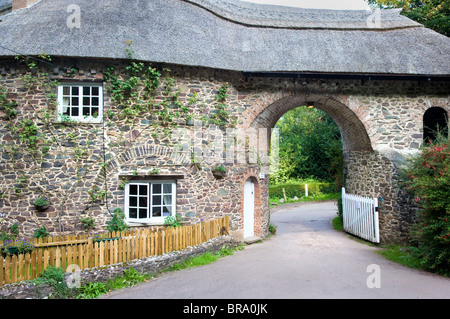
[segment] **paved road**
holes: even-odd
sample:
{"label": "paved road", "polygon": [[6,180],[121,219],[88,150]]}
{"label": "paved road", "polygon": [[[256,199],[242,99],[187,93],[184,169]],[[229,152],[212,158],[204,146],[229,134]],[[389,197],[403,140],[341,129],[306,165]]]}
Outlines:
{"label": "paved road", "polygon": [[[279,227],[277,235],[261,243],[252,244],[230,256],[223,258],[212,264],[191,269],[167,273],[139,286],[112,292],[102,298],[138,299],[142,298],[191,299],[203,298],[212,299],[294,299],[348,298],[361,299],[384,298],[388,299],[399,298],[450,298],[450,280],[427,273],[409,269],[386,260],[376,252],[377,248],[361,243],[350,238],[346,234],[332,230],[331,221],[336,215],[336,207],[333,202],[312,204],[304,204],[297,207],[282,208],[272,214],[271,221]],[[380,268],[370,268],[368,273],[369,264]],[[368,280],[370,285],[376,287],[368,288]]]}

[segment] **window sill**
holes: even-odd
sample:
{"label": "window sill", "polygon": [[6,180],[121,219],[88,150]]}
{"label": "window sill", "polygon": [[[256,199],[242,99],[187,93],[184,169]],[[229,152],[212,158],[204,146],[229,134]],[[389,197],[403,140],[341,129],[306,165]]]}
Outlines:
{"label": "window sill", "polygon": [[126,223],[126,224],[131,227],[154,226],[162,226],[164,225],[164,221],[145,221],[147,222],[131,221],[127,220]]}

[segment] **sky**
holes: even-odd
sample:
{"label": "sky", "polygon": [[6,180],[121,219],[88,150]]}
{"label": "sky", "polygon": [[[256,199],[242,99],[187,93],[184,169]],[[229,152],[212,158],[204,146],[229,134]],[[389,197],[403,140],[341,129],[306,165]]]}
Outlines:
{"label": "sky", "polygon": [[288,6],[305,8],[324,9],[347,10],[365,10],[368,8],[368,4],[363,0],[244,0],[248,2],[267,4],[271,4]]}

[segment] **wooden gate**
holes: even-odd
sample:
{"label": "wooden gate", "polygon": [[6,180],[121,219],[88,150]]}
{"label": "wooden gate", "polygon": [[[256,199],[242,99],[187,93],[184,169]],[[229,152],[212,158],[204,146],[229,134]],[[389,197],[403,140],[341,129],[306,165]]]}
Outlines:
{"label": "wooden gate", "polygon": [[362,238],[371,242],[378,243],[380,242],[379,233],[378,204],[377,198],[371,198],[357,195],[347,194],[346,195],[345,188],[342,188],[343,223],[344,229],[347,232]]}

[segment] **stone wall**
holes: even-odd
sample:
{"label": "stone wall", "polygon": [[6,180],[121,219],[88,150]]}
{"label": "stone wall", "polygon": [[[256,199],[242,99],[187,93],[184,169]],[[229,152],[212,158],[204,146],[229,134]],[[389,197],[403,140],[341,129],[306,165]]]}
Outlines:
{"label": "stone wall", "polygon": [[[21,234],[30,236],[36,228],[44,226],[52,233],[67,233],[84,231],[79,219],[86,217],[95,217],[97,231],[103,230],[115,208],[124,208],[123,182],[127,180],[163,178],[177,180],[177,212],[192,223],[229,214],[233,233],[241,234],[243,225],[243,190],[245,181],[250,178],[256,183],[255,233],[263,238],[268,232],[269,213],[267,164],[260,156],[251,162],[247,151],[256,145],[254,139],[231,139],[235,146],[231,162],[226,160],[222,150],[215,146],[216,136],[227,137],[230,130],[245,131],[250,128],[271,129],[285,112],[308,102],[331,115],[341,130],[344,146],[347,190],[361,195],[383,197],[381,224],[384,241],[396,240],[413,218],[397,184],[398,169],[407,157],[417,151],[422,142],[422,115],[428,107],[438,106],[450,111],[447,83],[433,82],[368,81],[245,77],[239,72],[190,67],[158,65],[172,70],[163,74],[160,87],[145,103],[146,110],[131,120],[122,118],[124,107],[115,103],[104,81],[104,121],[100,124],[60,123],[56,121],[55,82],[102,81],[108,66],[114,66],[118,78],[125,77],[127,62],[53,59],[52,65],[42,64],[30,72],[26,65],[14,60],[0,61],[0,84],[8,101],[17,101],[17,115],[10,119],[0,110],[0,136],[0,230],[7,230],[13,223],[19,223]],[[217,95],[223,85],[229,86],[225,103],[227,120],[219,125],[213,123],[219,113]],[[38,139],[34,150],[22,136],[24,128],[20,125],[28,118],[36,127]],[[47,196],[53,204],[45,212],[37,212],[32,203],[39,196]],[[211,172],[218,164],[225,164],[228,174],[222,179],[216,179]],[[159,115],[165,106],[172,117],[169,122]],[[179,138],[180,129],[185,129],[186,135]],[[184,114],[177,104],[186,108]],[[194,152],[201,160],[193,158]]]}

